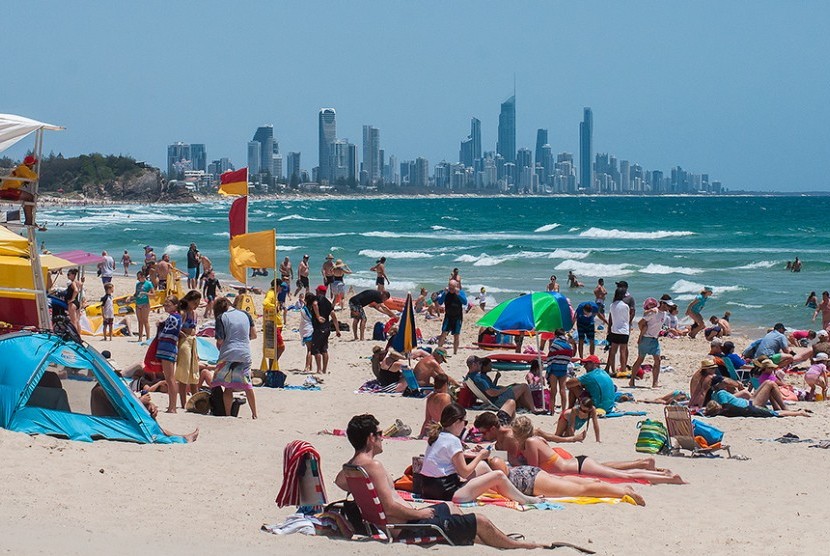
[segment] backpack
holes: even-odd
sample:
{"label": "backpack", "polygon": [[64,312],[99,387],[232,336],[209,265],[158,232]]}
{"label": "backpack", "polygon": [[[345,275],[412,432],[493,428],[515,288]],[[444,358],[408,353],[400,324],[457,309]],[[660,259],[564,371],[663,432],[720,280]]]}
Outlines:
{"label": "backpack", "polygon": [[[223,388],[220,386],[215,386],[211,391],[209,401],[210,409],[210,413],[215,416],[226,416],[223,397]],[[240,406],[242,405],[242,401],[235,398],[231,407],[231,417],[237,417],[238,415]]]}
{"label": "backpack", "polygon": [[286,376],[282,371],[276,370],[271,371],[265,371],[265,379],[263,383],[263,386],[271,388],[285,388]]}
{"label": "backpack", "polygon": [[668,433],[663,423],[656,420],[646,419],[636,424],[639,431],[635,449],[638,452],[654,454],[660,453],[669,449],[669,440]]}
{"label": "backpack", "polygon": [[384,323],[380,322],[376,322],[374,325],[373,330],[372,340],[377,341],[382,341],[386,340],[386,335],[384,331]]}

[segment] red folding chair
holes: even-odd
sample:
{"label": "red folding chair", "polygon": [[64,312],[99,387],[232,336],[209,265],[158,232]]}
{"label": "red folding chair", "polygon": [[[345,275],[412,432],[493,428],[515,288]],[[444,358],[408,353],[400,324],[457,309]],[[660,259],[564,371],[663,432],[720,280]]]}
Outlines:
{"label": "red folding chair", "polygon": [[[452,546],[455,546],[442,528],[433,524],[393,524],[388,522],[384,511],[371,478],[361,466],[345,464],[343,468],[348,487],[361,513],[362,519],[385,535],[387,542],[391,543],[393,540],[407,544],[432,544],[445,542]],[[394,539],[393,534],[394,529],[403,530],[430,529],[437,534],[433,536],[420,536]]]}

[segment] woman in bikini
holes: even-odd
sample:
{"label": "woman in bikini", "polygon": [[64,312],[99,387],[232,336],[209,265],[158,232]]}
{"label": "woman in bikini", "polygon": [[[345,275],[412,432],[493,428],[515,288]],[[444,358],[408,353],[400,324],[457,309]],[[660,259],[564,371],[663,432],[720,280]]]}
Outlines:
{"label": "woman in bikini", "polygon": [[370,271],[376,272],[376,282],[377,290],[381,292],[385,292],[385,285],[390,282],[385,272],[385,267],[386,257],[382,257],[376,261],[376,265],[370,268]]}
{"label": "woman in bikini", "polygon": [[586,456],[577,456],[572,459],[565,459],[553,450],[544,439],[535,435],[535,427],[528,417],[521,416],[514,419],[512,426],[513,434],[519,446],[519,460],[526,465],[538,467],[549,473],[556,474],[589,475],[598,477],[628,480],[634,479],[645,480],[652,484],[685,484],[680,476],[667,470],[663,471],[636,468],[643,463],[639,461],[629,462],[632,467],[621,469],[602,464]]}
{"label": "woman in bikini", "polygon": [[593,425],[596,441],[600,443],[600,433],[597,413],[591,398],[583,398],[577,401],[576,405],[561,413],[557,422],[557,426],[555,434],[562,437],[574,437],[578,431],[590,421]]}

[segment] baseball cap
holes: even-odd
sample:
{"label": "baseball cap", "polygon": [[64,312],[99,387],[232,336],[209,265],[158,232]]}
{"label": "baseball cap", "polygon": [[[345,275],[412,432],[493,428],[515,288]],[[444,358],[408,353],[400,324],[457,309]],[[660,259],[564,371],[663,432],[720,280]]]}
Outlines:
{"label": "baseball cap", "polygon": [[598,356],[596,355],[589,355],[589,356],[581,360],[582,363],[588,363],[588,362],[597,364],[601,364],[601,362]]}
{"label": "baseball cap", "polygon": [[786,331],[786,326],[785,328],[784,324],[779,322],[774,325],[773,329],[778,331],[782,332]]}
{"label": "baseball cap", "polygon": [[663,302],[666,306],[671,307],[677,307],[677,304],[674,302],[670,300],[664,300]]}
{"label": "baseball cap", "polygon": [[442,348],[438,348],[433,351],[433,356],[435,355],[439,355],[443,358],[446,359],[450,356],[448,356],[446,351]]}
{"label": "baseball cap", "polygon": [[35,165],[38,161],[36,157],[32,155],[29,155],[24,158],[24,162],[23,160],[24,165]]}
{"label": "baseball cap", "polygon": [[823,352],[818,352],[813,358],[814,360],[821,361],[825,361],[829,359],[830,359],[830,355],[829,357],[828,354]]}
{"label": "baseball cap", "polygon": [[628,288],[629,286],[627,281],[624,280],[622,281],[615,282],[616,286],[619,287]]}
{"label": "baseball cap", "polygon": [[316,291],[319,293],[325,293],[327,290],[327,286],[321,284],[316,287]]}

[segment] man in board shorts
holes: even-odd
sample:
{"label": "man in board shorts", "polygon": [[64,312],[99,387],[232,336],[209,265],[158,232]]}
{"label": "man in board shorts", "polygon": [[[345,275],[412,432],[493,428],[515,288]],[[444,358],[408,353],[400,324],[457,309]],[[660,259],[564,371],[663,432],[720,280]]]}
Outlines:
{"label": "man in board shorts", "polygon": [[350,315],[353,321],[352,326],[354,336],[354,340],[358,340],[358,328],[360,335],[360,341],[364,340],[366,321],[365,307],[370,306],[392,318],[396,316],[384,303],[390,296],[389,292],[382,292],[375,290],[365,290],[349,298],[349,303]]}
{"label": "man in board shorts", "polygon": [[448,334],[453,334],[453,354],[457,354],[459,344],[464,312],[468,304],[467,298],[464,292],[460,289],[457,281],[451,279],[447,288],[440,293],[436,302],[444,305],[445,310],[444,320],[442,324],[442,332],[438,339],[438,346],[442,347]]}

